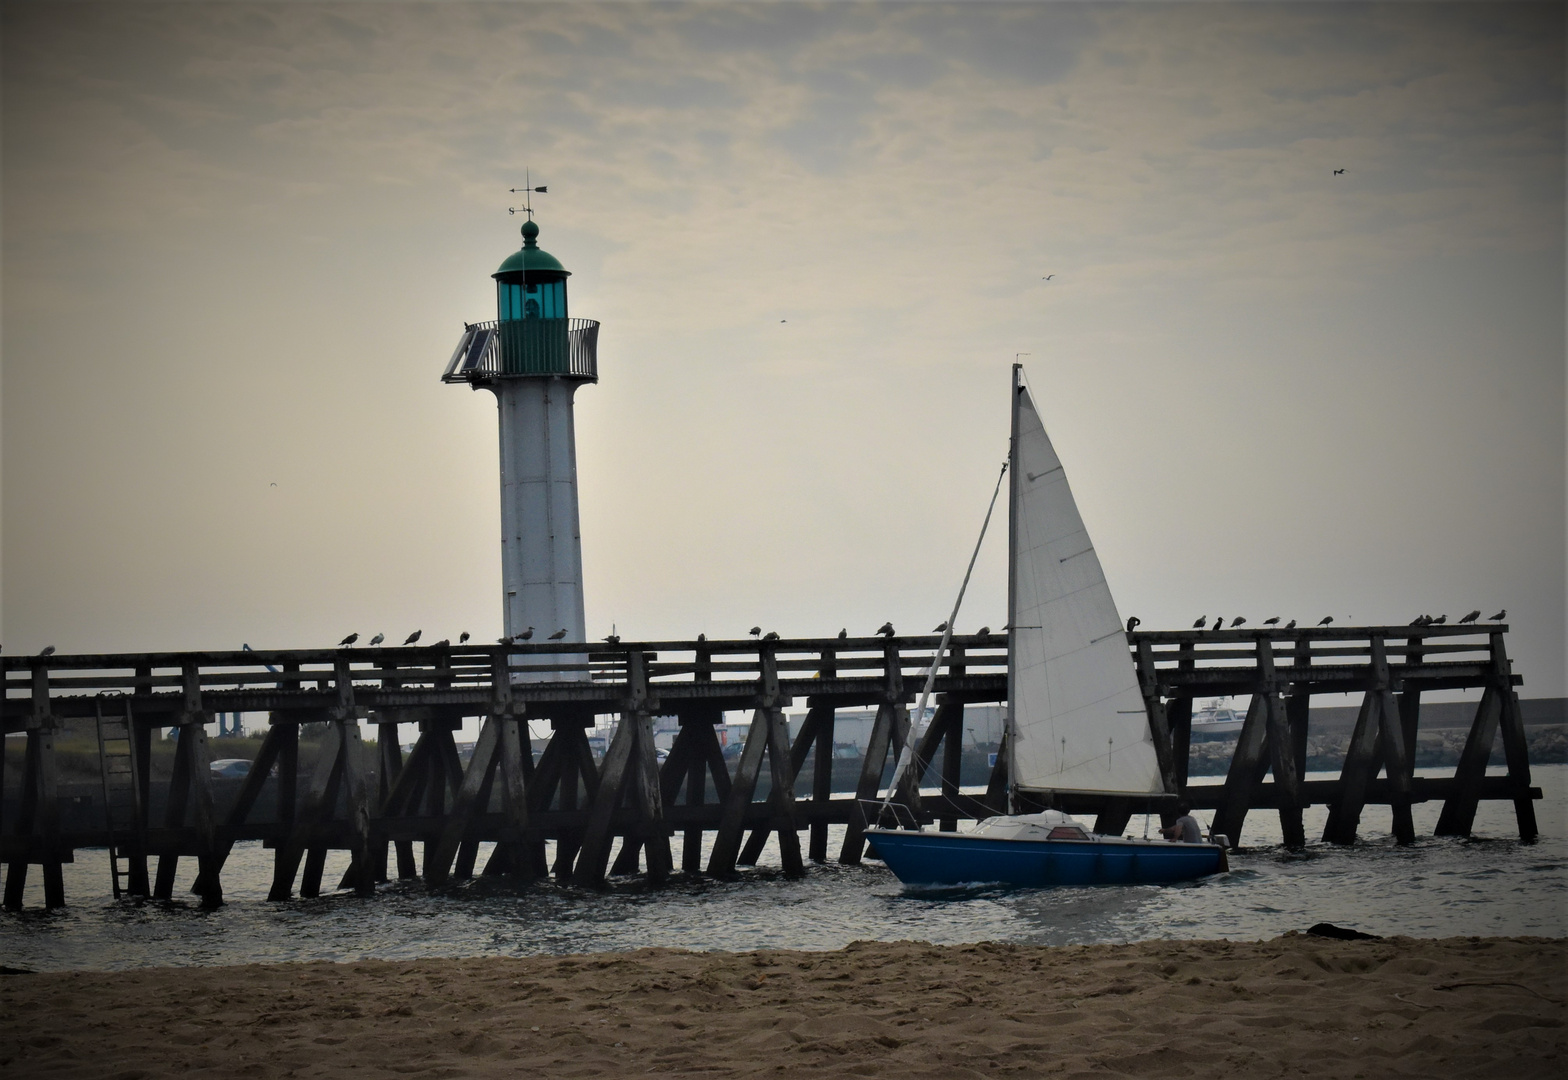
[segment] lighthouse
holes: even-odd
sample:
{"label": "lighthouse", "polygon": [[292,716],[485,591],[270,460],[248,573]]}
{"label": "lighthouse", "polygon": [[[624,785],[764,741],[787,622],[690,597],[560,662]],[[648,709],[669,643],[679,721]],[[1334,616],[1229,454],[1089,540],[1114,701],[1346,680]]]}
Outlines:
{"label": "lighthouse", "polygon": [[[597,382],[597,321],[569,317],[566,268],[538,245],[539,226],[530,217],[521,227],[522,245],[496,270],[497,319],[467,325],[442,379],[494,392],[498,406],[501,502],[503,621],[508,638],[532,631],[531,641],[545,641],[564,630],[561,641],[586,642],[573,412],[575,391],[583,384]],[[542,671],[532,680],[526,671],[516,677],[526,681],[588,677],[586,652],[576,660],[584,669],[568,675]],[[552,665],[573,659],[555,655]]]}

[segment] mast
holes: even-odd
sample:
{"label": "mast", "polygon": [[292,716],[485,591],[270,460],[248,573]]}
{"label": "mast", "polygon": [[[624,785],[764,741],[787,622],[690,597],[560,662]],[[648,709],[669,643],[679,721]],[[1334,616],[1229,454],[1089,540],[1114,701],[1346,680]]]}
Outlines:
{"label": "mast", "polygon": [[1019,431],[1019,402],[1022,365],[1015,361],[1011,375],[1011,407],[1009,453],[1009,519],[1007,616],[1008,638],[1008,705],[1004,727],[1004,735],[1008,781],[1007,786],[1008,813],[1014,812],[1014,793],[1016,786],[1017,731],[1015,713],[1017,675],[1015,642],[1017,638],[1016,624],[1017,570],[1017,528],[1019,484],[1017,462]]}

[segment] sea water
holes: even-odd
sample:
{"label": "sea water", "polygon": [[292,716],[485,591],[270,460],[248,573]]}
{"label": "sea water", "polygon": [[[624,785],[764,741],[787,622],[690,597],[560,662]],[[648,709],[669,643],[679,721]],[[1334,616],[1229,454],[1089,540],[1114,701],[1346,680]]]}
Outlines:
{"label": "sea water", "polygon": [[[24,912],[0,914],[0,965],[35,970],[98,969],[378,958],[551,955],[664,947],[699,950],[834,949],[856,940],[918,940],[941,944],[993,941],[1056,945],[1172,938],[1259,940],[1325,921],[1375,934],[1429,937],[1484,935],[1568,936],[1568,765],[1534,766],[1532,781],[1544,791],[1536,807],[1541,839],[1519,843],[1511,802],[1482,802],[1470,839],[1432,837],[1440,803],[1414,807],[1418,842],[1402,848],[1392,840],[1387,807],[1367,807],[1354,847],[1310,843],[1301,853],[1282,848],[1276,813],[1251,812],[1229,872],[1182,885],[1029,890],[981,887],[920,890],[903,887],[880,863],[810,866],[804,878],[790,881],[780,873],[775,840],[758,865],[731,882],[679,876],[661,889],[628,878],[599,893],[542,883],[520,889],[491,878],[432,892],[416,881],[383,885],[371,899],[344,893],[282,903],[266,901],[273,853],[257,843],[237,844],[224,869],[225,906],[205,912],[188,892],[195,860],[183,859],[174,902],[112,900],[105,851],[84,849],[65,869],[67,908],[44,912],[38,870],[30,871]],[[332,885],[346,866],[346,853],[333,852],[322,881]],[[1319,806],[1306,811],[1307,836],[1320,835],[1327,811]],[[1145,821],[1135,816],[1127,832],[1141,836]]]}

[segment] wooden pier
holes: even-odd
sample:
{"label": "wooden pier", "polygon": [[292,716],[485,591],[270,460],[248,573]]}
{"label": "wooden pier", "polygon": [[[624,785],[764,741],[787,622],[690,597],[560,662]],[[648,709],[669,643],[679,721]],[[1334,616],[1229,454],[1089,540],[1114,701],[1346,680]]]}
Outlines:
{"label": "wooden pier", "polygon": [[[194,891],[207,906],[221,904],[223,867],[234,842],[260,840],[275,852],[270,899],[319,896],[327,851],[349,851],[351,864],[337,887],[368,894],[392,875],[437,886],[483,874],[602,887],[608,875],[646,873],[655,884],[674,872],[678,836],[681,871],[726,876],[755,861],[776,834],[785,874],[802,874],[805,860],[857,863],[866,852],[856,800],[877,797],[887,765],[910,737],[909,709],[935,657],[936,637],[600,643],[580,644],[5,657],[4,731],[26,733],[21,789],[0,825],[5,908],[20,908],[30,866],[41,867],[46,906],[65,904],[61,867],[81,847],[109,847],[118,892],[169,899],[180,857],[198,860]],[[1511,799],[1523,840],[1537,836],[1530,771],[1504,625],[1137,632],[1128,635],[1167,788],[1214,812],[1214,829],[1238,843],[1249,810],[1276,811],[1288,845],[1303,845],[1302,807],[1328,805],[1327,842],[1350,844],[1368,803],[1390,804],[1398,841],[1413,840],[1412,804],[1442,799],[1439,835],[1468,835],[1480,799]],[[935,680],[937,710],[916,746],[922,781],[939,790],[900,792],[922,821],[946,828],[1004,811],[1005,741],[983,798],[959,791],[964,707],[1006,701],[1006,637],[956,636]],[[99,729],[106,824],[94,829],[62,829],[54,742],[62,725],[89,719]],[[1482,689],[1462,758],[1451,778],[1414,778],[1411,767],[1424,691]],[[1252,695],[1225,784],[1187,786],[1187,762],[1194,699]],[[1363,697],[1343,771],[1336,781],[1304,782],[1311,696],[1346,691]],[[236,712],[270,714],[269,729],[246,779],[223,806],[215,796],[205,724]],[[868,706],[877,712],[854,796],[833,797],[831,778],[836,711]],[[1055,806],[1095,817],[1099,832],[1120,832],[1134,813],[1172,811],[1174,797],[1135,799],[1063,795]],[[180,731],[161,821],[151,816],[151,733],[172,726]],[[726,711],[749,711],[753,717],[742,753],[731,770],[714,729]],[[302,724],[327,733],[308,777],[298,769]],[[679,733],[662,764],[652,741],[654,716],[677,716]],[[472,757],[464,766],[452,734],[467,717],[483,718]],[[602,760],[593,753],[586,733],[608,713],[620,718]],[[1500,731],[1508,775],[1487,777],[1487,758]],[[536,759],[527,722],[548,722],[552,735]],[[417,724],[419,738],[405,760],[397,738],[399,724]],[[802,701],[807,713],[792,739],[784,709]],[[253,811],[270,785],[276,812],[259,821]],[[838,852],[828,852],[829,825],[847,826]],[[373,769],[360,722],[377,728]],[[796,798],[797,776],[810,767],[811,794]],[[483,842],[495,844],[484,867],[476,866]],[[765,759],[768,794],[757,799]]]}

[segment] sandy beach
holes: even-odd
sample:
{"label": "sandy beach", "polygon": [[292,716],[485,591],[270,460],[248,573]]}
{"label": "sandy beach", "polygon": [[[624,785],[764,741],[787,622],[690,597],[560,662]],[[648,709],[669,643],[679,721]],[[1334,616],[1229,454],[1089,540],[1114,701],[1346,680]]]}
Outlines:
{"label": "sandy beach", "polygon": [[1183,1077],[1560,1077],[1564,1070],[1568,943],[1558,939],[1330,940],[1294,934],[1265,942],[1163,942],[1054,948],[985,944],[939,948],[919,943],[857,943],[833,952],[692,953],[668,950],[564,957],[293,964],[20,975],[0,978],[0,1071],[15,1078],[251,1077],[750,1076],[840,1075],[949,1078],[1009,1075]]}

